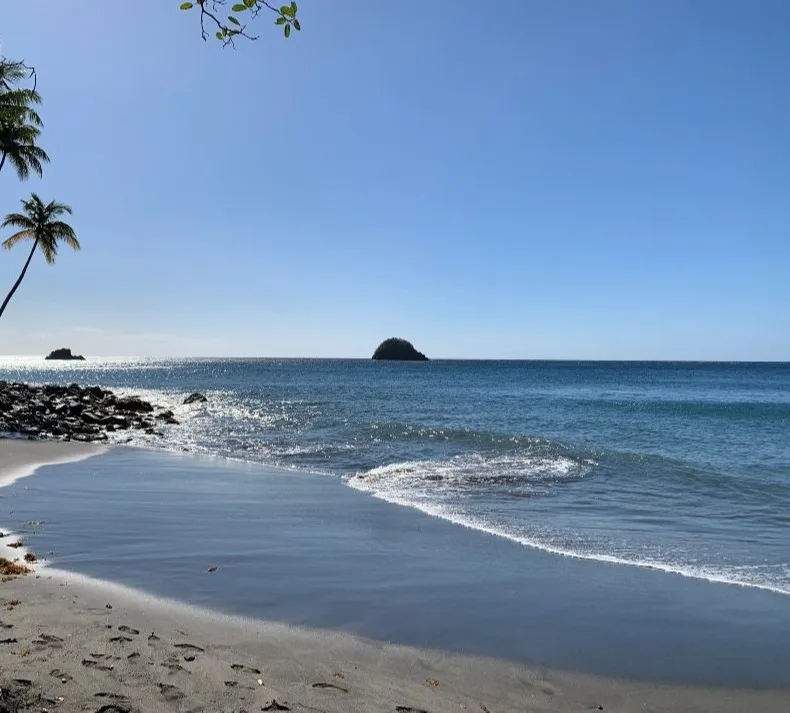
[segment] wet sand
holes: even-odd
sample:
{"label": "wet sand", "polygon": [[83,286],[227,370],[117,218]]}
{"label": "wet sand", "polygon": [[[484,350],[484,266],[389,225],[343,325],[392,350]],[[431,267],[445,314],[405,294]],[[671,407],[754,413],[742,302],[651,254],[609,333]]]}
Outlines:
{"label": "wet sand", "polygon": [[[714,688],[629,681],[531,667],[524,664],[383,644],[341,633],[297,628],[275,623],[226,616],[146,596],[129,589],[42,567],[32,574],[0,584],[0,687],[29,696],[29,710],[94,711],[239,711],[243,710],[376,711],[483,711],[655,711],[788,711],[790,691]],[[59,444],[0,441],[0,476],[30,474],[35,465],[84,458],[93,451]],[[20,557],[25,550],[8,550],[10,537],[3,537],[1,557]]]}

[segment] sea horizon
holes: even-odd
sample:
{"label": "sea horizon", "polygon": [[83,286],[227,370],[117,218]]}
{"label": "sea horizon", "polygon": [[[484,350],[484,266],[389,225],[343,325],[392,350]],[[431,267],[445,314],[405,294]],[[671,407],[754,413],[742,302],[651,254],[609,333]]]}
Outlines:
{"label": "sea horizon", "polygon": [[[627,364],[749,364],[790,364],[790,359],[672,359],[638,358],[573,358],[569,357],[545,358],[519,357],[441,357],[429,357],[428,362],[514,362],[591,364],[600,363]],[[85,362],[107,360],[164,360],[168,361],[187,360],[217,360],[240,361],[248,360],[297,361],[374,361],[372,357],[356,356],[247,356],[157,355],[141,356],[137,355],[83,355]],[[25,359],[46,360],[45,355],[29,354],[0,354],[0,359]],[[46,363],[54,366],[62,363],[69,364],[78,364],[80,360],[67,360],[50,360]],[[383,360],[383,363],[415,363]]]}

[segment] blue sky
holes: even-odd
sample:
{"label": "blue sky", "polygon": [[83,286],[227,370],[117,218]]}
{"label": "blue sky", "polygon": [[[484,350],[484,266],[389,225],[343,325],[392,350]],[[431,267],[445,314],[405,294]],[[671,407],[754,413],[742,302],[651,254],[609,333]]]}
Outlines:
{"label": "blue sky", "polygon": [[[483,358],[790,359],[790,43],[790,4],[783,0],[666,2],[529,0],[402,2],[301,0],[303,31],[286,42],[265,19],[260,40],[229,51],[200,40],[196,17],[178,11],[178,0],[48,2],[15,0],[0,7],[2,53],[36,65],[46,127],[41,143],[53,160],[43,179],[19,184],[11,171],[0,172],[0,212],[7,213],[32,190],[72,204],[83,252],[62,255],[54,268],[37,259],[0,323],[0,354],[39,354],[63,344],[90,355],[369,356],[378,342],[391,334],[407,337],[430,356]],[[0,253],[0,288],[10,287],[26,257],[23,249]]]}

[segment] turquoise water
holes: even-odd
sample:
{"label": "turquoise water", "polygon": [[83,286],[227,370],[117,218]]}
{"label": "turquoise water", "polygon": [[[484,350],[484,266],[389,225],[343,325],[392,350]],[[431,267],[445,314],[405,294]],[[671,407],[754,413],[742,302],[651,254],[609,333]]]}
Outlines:
{"label": "turquoise water", "polygon": [[[740,584],[790,595],[790,364],[515,362],[438,361],[418,364],[320,360],[105,360],[53,366],[37,359],[7,358],[0,360],[0,379],[95,384],[140,394],[174,410],[183,425],[170,427],[158,442],[143,436],[130,443],[216,455],[322,473],[358,490],[456,524],[502,536],[529,547],[569,556],[664,570],[724,584]],[[183,407],[183,396],[196,389],[208,394],[208,405]]]}

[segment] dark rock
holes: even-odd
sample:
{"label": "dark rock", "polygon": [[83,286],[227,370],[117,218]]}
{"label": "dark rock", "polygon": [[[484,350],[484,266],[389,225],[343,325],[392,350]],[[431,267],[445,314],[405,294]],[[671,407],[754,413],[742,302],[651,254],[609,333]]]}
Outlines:
{"label": "dark rock", "polygon": [[67,392],[67,387],[58,385],[47,385],[43,387],[43,393],[47,396],[64,396]]}
{"label": "dark rock", "polygon": [[25,435],[29,438],[54,438],[89,442],[106,440],[108,431],[124,430],[134,426],[155,435],[163,435],[155,429],[155,423],[178,424],[172,412],[164,411],[154,420],[155,406],[137,397],[126,397],[119,399],[110,391],[97,386],[82,388],[76,384],[65,386],[54,385],[36,386],[0,381],[0,432]]}
{"label": "dark rock", "polygon": [[183,403],[187,405],[195,403],[204,403],[208,401],[207,397],[197,392],[196,392],[186,397]]}
{"label": "dark rock", "polygon": [[79,416],[83,413],[84,409],[84,404],[78,402],[72,401],[67,403],[69,415],[74,416]]}
{"label": "dark rock", "polygon": [[61,349],[56,349],[49,354],[45,359],[50,360],[84,360],[84,356],[80,355],[76,355],[72,354],[71,349],[67,348],[59,348]]}
{"label": "dark rock", "polygon": [[151,412],[154,410],[153,405],[147,402],[143,401],[138,397],[130,397],[125,399],[117,399],[115,405],[118,410],[140,413]]}
{"label": "dark rock", "polygon": [[416,350],[412,344],[405,339],[397,338],[389,338],[384,341],[378,346],[373,355],[372,359],[377,360],[418,361],[428,361],[428,358],[422,353]]}

